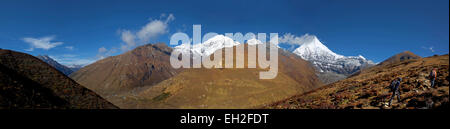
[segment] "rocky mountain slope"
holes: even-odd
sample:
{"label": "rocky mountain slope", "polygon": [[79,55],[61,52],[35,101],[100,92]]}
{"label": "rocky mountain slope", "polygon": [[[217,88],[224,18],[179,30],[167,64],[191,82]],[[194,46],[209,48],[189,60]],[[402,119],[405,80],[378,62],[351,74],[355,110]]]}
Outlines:
{"label": "rocky mountain slope", "polygon": [[173,69],[169,61],[172,49],[163,43],[157,44],[150,44],[138,47],[133,50],[127,52],[117,56],[111,56],[84,67],[69,76],[79,83],[95,91],[104,97],[112,95],[115,95],[120,92],[128,92],[132,90],[136,90],[143,86],[154,85],[175,75],[182,69]]}
{"label": "rocky mountain slope", "polygon": [[[285,100],[267,106],[264,108],[278,108],[301,109],[378,109],[383,108],[406,109],[417,109],[426,108],[426,104],[427,102],[431,104],[433,108],[448,108],[449,86],[449,56],[447,55],[429,57],[425,58],[405,60],[377,67],[373,67],[364,71],[358,75],[352,77],[323,87],[305,94],[297,95]],[[402,77],[403,79],[400,89],[401,93],[401,102],[394,101],[392,107],[386,107],[387,103],[390,98],[391,94],[389,86],[391,81],[398,77]],[[432,68],[438,68],[437,88],[430,88],[430,83],[427,77]]]}
{"label": "rocky mountain slope", "polygon": [[60,71],[66,75],[69,75],[74,72],[71,68],[65,66],[59,63],[47,55],[37,55],[39,56],[35,56],[45,62],[56,69]]}
{"label": "rocky mountain slope", "polygon": [[357,56],[345,56],[337,54],[332,51],[327,47],[315,36],[307,34],[301,37],[303,41],[299,47],[293,50],[293,53],[298,55],[309,62],[314,65],[318,73],[319,78],[326,84],[334,82],[339,80],[344,79],[348,76],[362,69],[370,67],[376,65],[370,60],[368,60],[361,55]]}
{"label": "rocky mountain slope", "polygon": [[316,36],[310,35],[305,35],[304,38],[305,38],[304,43],[292,52],[306,60],[311,62],[315,66],[318,68],[319,72],[333,72],[339,74],[350,75],[355,72],[365,67],[376,65],[372,61],[365,59],[362,55],[356,56],[344,56],[337,54],[333,52],[320,42]]}
{"label": "rocky mountain slope", "polygon": [[17,108],[22,109],[101,109],[105,108],[110,109],[118,108],[92,91],[78,84],[74,81],[66,76],[61,72],[39,59],[27,54],[6,50],[0,50],[0,109],[6,108],[7,109],[13,109]]}

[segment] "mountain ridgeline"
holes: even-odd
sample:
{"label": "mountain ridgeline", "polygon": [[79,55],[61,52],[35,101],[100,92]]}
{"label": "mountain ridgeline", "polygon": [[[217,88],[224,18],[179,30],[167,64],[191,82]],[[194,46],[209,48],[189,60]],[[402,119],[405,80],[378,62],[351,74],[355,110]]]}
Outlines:
{"label": "mountain ridgeline", "polygon": [[0,50],[0,109],[115,109],[117,107],[104,99],[92,91],[78,84],[53,67],[44,62],[39,59],[27,54],[16,52],[9,50]]}
{"label": "mountain ridgeline", "polygon": [[69,75],[74,72],[74,70],[70,68],[59,63],[47,55],[37,55],[39,56],[35,56],[45,62],[56,69],[60,71],[66,75]]}
{"label": "mountain ridgeline", "polygon": [[399,62],[406,60],[413,59],[418,59],[423,58],[409,51],[405,51],[403,52],[402,52],[391,57],[380,63],[380,65],[385,65],[394,63]]}
{"label": "mountain ridgeline", "polygon": [[[274,79],[259,79],[259,72],[267,69],[255,68],[225,68],[207,69],[203,68],[189,69],[173,69],[170,64],[169,60],[172,49],[162,44],[149,44],[135,48],[135,49],[120,55],[106,58],[96,62],[83,68],[71,75],[73,79],[95,91],[113,103],[121,108],[250,108],[259,106],[281,100],[293,95],[306,92],[316,88],[322,84],[315,74],[315,71],[311,64],[295,54],[279,49],[279,68],[277,77]],[[203,45],[202,47],[227,46],[219,44],[229,44],[234,50],[237,45],[243,45],[247,48],[248,44],[229,43],[226,37],[216,37],[211,39],[211,45]],[[213,49],[217,51],[223,51],[223,47]],[[201,48],[197,50],[206,50],[211,51],[211,49]],[[244,56],[247,57],[247,49]]]}
{"label": "mountain ridgeline", "polygon": [[[297,94],[306,92],[316,88],[322,84],[316,76],[314,69],[308,62],[293,54],[279,49],[279,69],[277,77],[273,79],[259,79],[259,72],[267,69],[255,68],[247,68],[243,69],[237,68],[205,69],[206,68],[194,69],[187,69],[177,75],[154,86],[149,87],[139,92],[119,95],[110,99],[110,101],[121,107],[126,108],[186,108],[190,109],[207,108],[252,108],[271,103],[288,97]],[[247,66],[248,62],[244,64]]]}
{"label": "mountain ridgeline", "polygon": [[154,85],[175,75],[183,69],[175,69],[171,67],[169,60],[172,49],[163,43],[157,44],[150,44],[138,47],[133,50],[124,53],[120,55],[108,57],[106,58],[84,67],[69,76],[79,83],[88,87],[103,96],[115,95],[121,92],[129,92],[143,87],[144,86],[149,86]]}
{"label": "mountain ridgeline", "polygon": [[320,41],[315,35],[308,35],[303,36],[303,41],[301,45],[297,48],[292,51],[294,53],[313,64],[318,72],[316,73],[322,81],[327,84],[340,80],[344,79],[348,76],[353,74],[361,70],[376,65],[370,60],[368,60],[361,55],[357,56],[345,56],[337,54],[332,51],[327,47],[323,44]]}

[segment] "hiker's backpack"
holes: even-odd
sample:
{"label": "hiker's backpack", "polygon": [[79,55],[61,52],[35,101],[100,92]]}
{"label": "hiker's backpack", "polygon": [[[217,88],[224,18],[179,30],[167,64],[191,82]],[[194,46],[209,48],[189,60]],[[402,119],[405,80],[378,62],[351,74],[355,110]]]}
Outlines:
{"label": "hiker's backpack", "polygon": [[436,78],[437,73],[435,72],[437,71],[432,71],[429,76],[431,79]]}
{"label": "hiker's backpack", "polygon": [[395,80],[391,82],[390,87],[391,91],[394,91],[395,90],[395,86],[398,81],[396,80]]}

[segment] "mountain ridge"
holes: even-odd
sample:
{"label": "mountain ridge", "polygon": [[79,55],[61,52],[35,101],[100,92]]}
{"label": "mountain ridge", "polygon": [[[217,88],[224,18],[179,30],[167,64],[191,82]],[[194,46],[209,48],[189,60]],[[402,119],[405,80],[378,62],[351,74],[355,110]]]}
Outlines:
{"label": "mountain ridge", "polygon": [[94,92],[77,83],[68,77],[63,73],[45,62],[33,56],[23,53],[2,49],[0,52],[0,78],[0,108],[38,109],[101,109],[105,108],[110,109],[116,109],[117,107]]}
{"label": "mountain ridge", "polygon": [[392,64],[393,63],[400,62],[405,60],[414,59],[418,59],[423,58],[415,54],[410,51],[404,51],[402,52],[397,54],[393,56],[392,56],[389,58],[380,63],[380,65]]}
{"label": "mountain ridge", "polygon": [[47,55],[37,55],[39,56],[35,56],[45,62],[51,66],[55,68],[60,71],[66,75],[69,75],[74,72],[74,69],[72,69],[64,65],[63,65],[56,61],[54,59]]}
{"label": "mountain ridge", "polygon": [[297,48],[292,51],[292,53],[296,54],[304,59],[308,61],[313,65],[314,65],[317,71],[317,75],[319,76],[320,80],[326,84],[328,84],[344,79],[349,76],[361,70],[376,65],[370,60],[368,60],[361,55],[355,56],[345,56],[337,54],[332,51],[326,46],[314,35],[307,34],[301,37],[302,42]]}
{"label": "mountain ridge", "polygon": [[[231,68],[218,68],[210,69],[202,68],[186,69],[174,76],[155,85],[142,88],[142,90],[137,92],[131,92],[109,97],[110,101],[122,108],[168,108],[172,109],[183,108],[193,109],[200,108],[230,108],[234,109],[239,108],[250,108],[280,100],[294,94],[308,91],[321,86],[320,82],[315,75],[314,68],[309,63],[298,56],[289,52],[279,49],[279,70],[276,79],[259,79],[258,75],[260,71],[266,69],[254,68],[247,68],[243,69]],[[248,48],[248,44],[239,44],[244,46]],[[244,65],[248,65],[247,59]],[[247,49],[243,49],[246,50],[245,55],[247,55]],[[232,49],[236,49],[235,45]]]}
{"label": "mountain ridge", "polygon": [[107,96],[114,95],[121,92],[127,92],[136,88],[149,85],[153,85],[158,83],[175,75],[183,69],[175,69],[171,67],[169,60],[172,49],[163,43],[159,43],[155,44],[149,44],[141,46],[116,56],[111,56],[98,61],[84,67],[69,76],[79,83],[95,91],[103,96]]}
{"label": "mountain ridge", "polygon": [[339,74],[350,75],[356,72],[364,67],[370,67],[376,64],[360,55],[356,56],[345,56],[337,54],[332,51],[322,43],[320,41],[316,36],[312,35],[305,35],[304,43],[292,52],[298,55],[304,59],[309,61],[316,66],[319,72],[333,72]]}

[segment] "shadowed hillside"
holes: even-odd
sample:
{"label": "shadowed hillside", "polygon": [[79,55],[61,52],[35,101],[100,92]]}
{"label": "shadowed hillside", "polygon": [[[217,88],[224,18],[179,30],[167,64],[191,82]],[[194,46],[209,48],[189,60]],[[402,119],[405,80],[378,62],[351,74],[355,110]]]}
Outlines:
{"label": "shadowed hillside", "polygon": [[[298,95],[282,101],[267,106],[264,108],[278,108],[301,109],[329,109],[378,109],[383,108],[406,109],[416,109],[425,108],[427,102],[432,104],[432,108],[448,108],[449,86],[449,56],[447,55],[429,57],[425,58],[404,60],[400,62],[392,63],[374,67],[368,69],[359,74],[352,77],[326,86],[308,93]],[[403,79],[399,89],[401,93],[401,101],[394,100],[392,107],[385,106],[390,98],[391,94],[389,85],[391,81],[398,77],[402,77]],[[437,88],[430,88],[430,82],[427,78],[432,68],[438,68],[437,79]]]}
{"label": "shadowed hillside", "polygon": [[5,108],[9,109],[13,108],[38,109],[46,108],[69,109],[89,109],[118,108],[90,90],[78,84],[74,81],[67,77],[61,72],[39,59],[27,54],[6,50],[0,50],[0,109]]}

